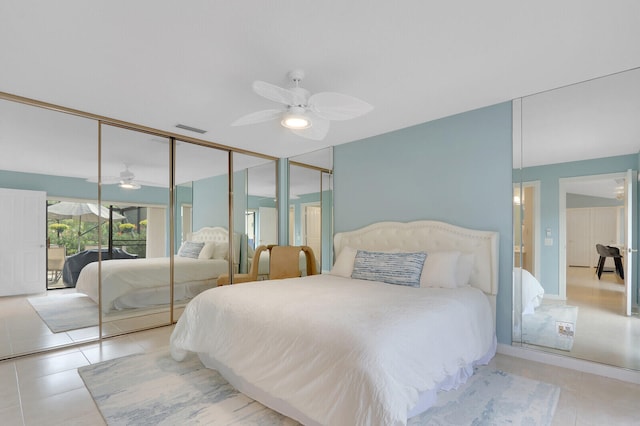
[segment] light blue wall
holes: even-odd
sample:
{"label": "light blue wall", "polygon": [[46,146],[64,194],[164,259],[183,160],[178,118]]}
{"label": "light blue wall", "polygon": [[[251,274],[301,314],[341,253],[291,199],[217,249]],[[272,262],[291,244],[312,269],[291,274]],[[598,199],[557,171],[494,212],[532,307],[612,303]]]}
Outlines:
{"label": "light blue wall", "polygon": [[441,119],[382,135],[334,147],[334,232],[353,230],[382,220],[408,221],[425,219],[440,220],[465,227],[500,232],[499,289],[497,299],[497,336],[501,343],[511,344],[512,256],[513,245],[512,228],[512,105],[508,102]]}
{"label": "light blue wall", "polygon": [[[48,198],[74,198],[88,200],[98,200],[98,187],[96,183],[92,183],[80,178],[73,178],[31,173],[16,172],[0,170],[0,187],[12,189],[46,191]],[[102,200],[162,205],[169,206],[168,189],[145,186],[138,190],[124,190],[115,185],[102,185]]]}
{"label": "light blue wall", "polygon": [[192,212],[193,216],[193,221],[192,228],[196,230],[206,226],[220,226],[228,229],[229,215],[228,197],[229,191],[227,174],[222,176],[212,177],[193,182],[193,208]]}
{"label": "light blue wall", "polygon": [[539,281],[547,294],[559,295],[559,250],[558,246],[559,224],[559,179],[564,178],[623,172],[629,169],[636,169],[638,162],[638,154],[612,157],[524,168],[521,172],[523,181],[540,181],[540,237],[540,241],[544,241],[547,229],[551,229],[551,236],[554,244],[550,246],[542,245],[540,248],[540,260],[541,264]]}

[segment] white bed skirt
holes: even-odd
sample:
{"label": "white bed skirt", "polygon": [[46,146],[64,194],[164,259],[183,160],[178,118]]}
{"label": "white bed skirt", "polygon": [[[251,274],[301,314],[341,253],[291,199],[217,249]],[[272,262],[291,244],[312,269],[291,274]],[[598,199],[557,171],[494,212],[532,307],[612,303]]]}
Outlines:
{"label": "white bed skirt", "polygon": [[[140,308],[145,308],[159,306],[168,306],[170,298],[170,290],[167,285],[157,287],[147,288],[132,291],[116,298],[113,302],[113,310],[120,311],[127,309]],[[202,292],[206,290],[217,286],[217,278],[205,280],[185,282],[183,283],[174,283],[174,303],[186,302]]]}
{"label": "white bed skirt", "polygon": [[[218,362],[206,353],[198,353],[200,360],[206,367],[217,371],[235,388],[244,394],[270,408],[307,426],[320,425],[281,399],[276,398],[237,375],[231,370]],[[418,402],[407,414],[407,419],[423,413],[436,403],[438,391],[442,390],[446,391],[454,389],[464,383],[473,375],[475,366],[488,364],[491,359],[495,356],[497,347],[497,340],[495,337],[492,346],[484,356],[472,363],[460,368],[456,373],[449,376],[439,383],[436,388],[420,393]]]}

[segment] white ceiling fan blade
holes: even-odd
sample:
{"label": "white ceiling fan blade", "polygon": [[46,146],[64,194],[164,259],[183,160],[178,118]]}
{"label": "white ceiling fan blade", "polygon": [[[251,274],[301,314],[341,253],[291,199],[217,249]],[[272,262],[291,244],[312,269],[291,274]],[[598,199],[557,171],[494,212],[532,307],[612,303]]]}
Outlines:
{"label": "white ceiling fan blade", "polygon": [[[120,179],[120,177],[110,176],[103,176],[101,180],[102,184],[114,184],[119,183]],[[98,183],[98,178],[97,176],[93,176],[86,179],[87,182],[94,183]]]}
{"label": "white ceiling fan blade", "polygon": [[324,118],[318,116],[314,114],[310,114],[311,118],[312,126],[306,129],[296,130],[290,130],[295,134],[308,139],[317,140],[323,140],[327,134],[329,130],[330,125],[330,121]]}
{"label": "white ceiling fan blade", "polygon": [[254,91],[259,95],[273,101],[288,105],[299,105],[299,96],[294,92],[263,81],[254,81],[252,86]]}
{"label": "white ceiling fan blade", "polygon": [[248,114],[239,118],[230,124],[233,126],[238,126],[258,123],[267,121],[281,117],[283,111],[278,109],[271,109],[267,110],[264,110]]}
{"label": "white ceiling fan blade", "polygon": [[366,114],[372,110],[373,106],[357,98],[347,95],[331,92],[322,92],[312,95],[309,99],[309,107],[318,115],[323,118],[330,120],[348,120]]}

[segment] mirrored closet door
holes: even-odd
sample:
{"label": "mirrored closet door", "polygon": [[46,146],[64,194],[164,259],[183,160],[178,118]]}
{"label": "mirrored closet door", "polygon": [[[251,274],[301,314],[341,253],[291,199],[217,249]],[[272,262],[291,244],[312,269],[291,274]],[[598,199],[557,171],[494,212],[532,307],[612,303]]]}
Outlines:
{"label": "mirrored closet door", "polygon": [[291,158],[289,166],[289,242],[293,245],[305,245],[311,247],[315,255],[318,271],[329,270],[333,262],[332,246],[333,224],[333,205],[332,176],[333,152],[331,148],[321,150]]}
{"label": "mirrored closet door", "polygon": [[98,123],[93,120],[8,100],[0,100],[0,145],[4,148],[0,160],[0,238],[3,242],[0,250],[0,359],[93,340],[99,337],[99,318],[97,306],[90,298],[76,292],[74,272],[64,260],[75,256],[89,244],[97,244],[98,206],[98,188],[96,179],[98,172]]}
{"label": "mirrored closet door", "polygon": [[234,153],[233,158],[234,200],[233,211],[234,229],[239,238],[240,244],[238,273],[255,275],[255,279],[263,280],[269,278],[269,257],[267,252],[262,252],[258,259],[254,257],[257,247],[278,244],[278,216],[276,188],[276,161],[246,154]]}
{"label": "mirrored closet door", "polygon": [[637,315],[638,297],[637,271],[638,205],[637,171],[640,163],[640,68],[530,96],[514,101],[514,276],[514,343],[525,347],[631,369],[640,369],[640,319]]}
{"label": "mirrored closet door", "polygon": [[170,162],[171,140],[164,137],[105,124],[101,124],[99,177],[101,206],[107,217],[100,220],[101,240],[99,247],[85,251],[88,259],[95,253],[99,255],[101,262],[83,266],[76,286],[76,290],[96,298],[101,307],[102,331],[103,337],[170,323],[171,266],[170,247]]}
{"label": "mirrored closet door", "polygon": [[185,306],[191,298],[203,291],[216,286],[219,275],[230,273],[229,220],[229,185],[228,170],[230,153],[223,150],[177,140],[175,151],[174,228],[174,239],[173,256],[174,308],[173,321],[177,321]]}

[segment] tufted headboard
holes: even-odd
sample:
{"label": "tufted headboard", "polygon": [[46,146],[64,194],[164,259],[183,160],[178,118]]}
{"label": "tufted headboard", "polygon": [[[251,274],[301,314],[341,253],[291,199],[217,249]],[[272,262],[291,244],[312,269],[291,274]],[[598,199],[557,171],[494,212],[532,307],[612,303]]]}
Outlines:
{"label": "tufted headboard", "polygon": [[190,234],[186,237],[188,241],[197,242],[228,242],[228,229],[221,227],[204,227]]}
{"label": "tufted headboard", "polygon": [[435,251],[457,251],[474,254],[474,265],[470,280],[470,284],[495,299],[498,289],[498,274],[499,236],[497,232],[468,229],[438,221],[424,220],[404,223],[400,222],[379,222],[353,231],[337,233],[334,238],[334,249],[336,258],[344,247],[374,251],[424,251],[428,253]]}
{"label": "tufted headboard", "polygon": [[[203,227],[198,230],[187,235],[187,240],[195,242],[211,242],[228,243],[229,239],[229,234],[227,229],[223,227]],[[237,265],[240,258],[240,234],[234,233],[233,247],[234,253],[234,264]]]}

